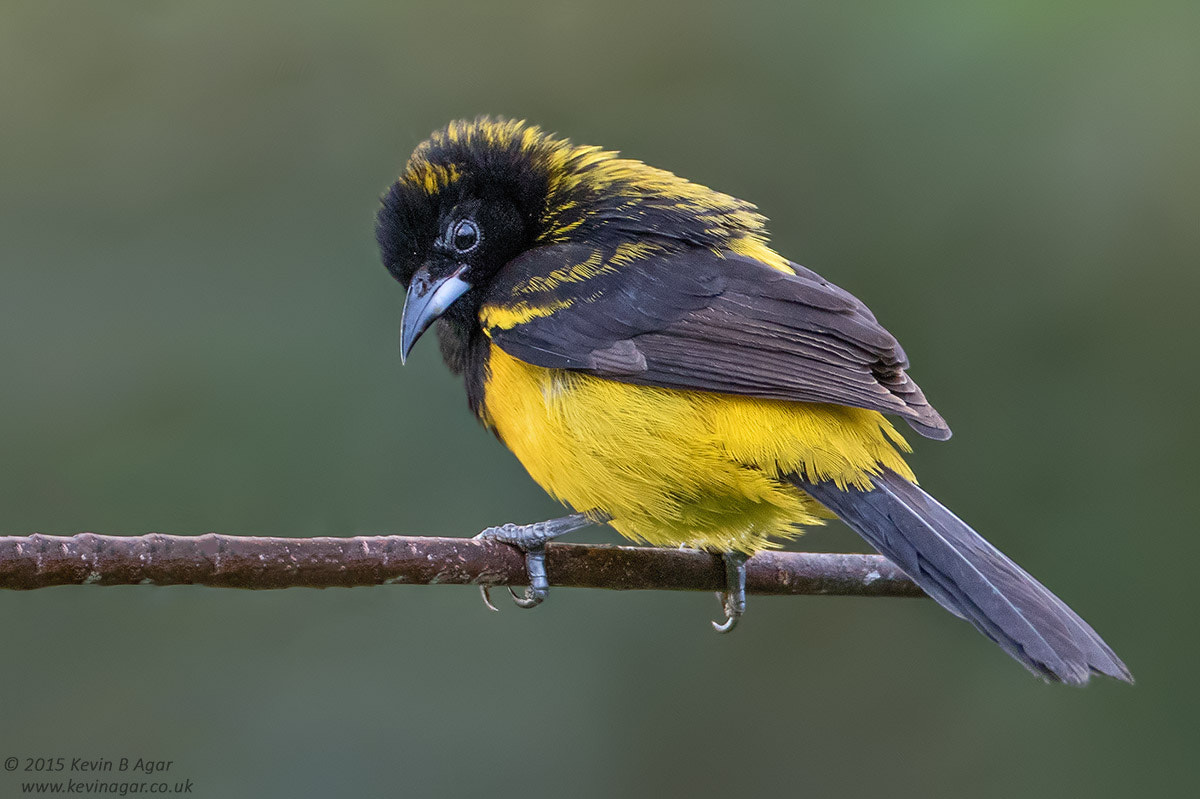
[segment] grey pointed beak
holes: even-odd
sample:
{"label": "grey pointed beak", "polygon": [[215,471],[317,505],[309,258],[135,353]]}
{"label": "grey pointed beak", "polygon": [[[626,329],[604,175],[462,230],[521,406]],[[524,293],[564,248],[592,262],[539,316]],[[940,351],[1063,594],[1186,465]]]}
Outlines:
{"label": "grey pointed beak", "polygon": [[401,324],[401,360],[404,364],[412,348],[425,330],[445,312],[457,299],[473,286],[461,278],[467,267],[461,266],[448,276],[436,279],[431,276],[427,267],[423,266],[413,276],[406,295]]}

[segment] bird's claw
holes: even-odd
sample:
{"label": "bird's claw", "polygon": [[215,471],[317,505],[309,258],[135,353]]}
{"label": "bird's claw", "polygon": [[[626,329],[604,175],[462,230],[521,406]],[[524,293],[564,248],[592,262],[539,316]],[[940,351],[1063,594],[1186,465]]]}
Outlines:
{"label": "bird's claw", "polygon": [[483,601],[486,607],[495,612],[499,612],[499,608],[493,604],[490,598],[490,586],[486,585],[480,585],[480,590]]}
{"label": "bird's claw", "polygon": [[746,562],[749,556],[738,552],[724,552],[722,556],[726,574],[726,591],[717,593],[717,598],[722,604],[726,617],[724,622],[710,622],[717,633],[727,633],[733,630],[744,613],[746,605]]}
{"label": "bird's claw", "polygon": [[[507,587],[514,603],[519,607],[526,609],[532,608],[540,604],[546,597],[547,591],[537,591],[532,585],[526,587],[524,595],[519,595],[511,586]],[[490,586],[481,584],[480,589],[482,599],[486,607],[492,611],[499,612],[499,608],[490,600]]]}
{"label": "bird's claw", "polygon": [[728,633],[735,628],[745,609],[744,600],[739,608],[735,597],[731,597],[729,593],[723,592],[717,592],[716,597],[722,605],[726,617],[724,622],[711,621],[714,630],[719,633]]}
{"label": "bird's claw", "polygon": [[736,616],[731,616],[726,618],[725,622],[721,623],[714,621],[710,622],[714,630],[719,633],[728,633],[735,627],[740,617]]}
{"label": "bird's claw", "polygon": [[526,587],[523,597],[519,595],[509,586],[509,591],[515,604],[519,607],[525,609],[530,609],[540,604],[545,598],[548,592],[545,590],[540,590],[536,587],[532,585]]}

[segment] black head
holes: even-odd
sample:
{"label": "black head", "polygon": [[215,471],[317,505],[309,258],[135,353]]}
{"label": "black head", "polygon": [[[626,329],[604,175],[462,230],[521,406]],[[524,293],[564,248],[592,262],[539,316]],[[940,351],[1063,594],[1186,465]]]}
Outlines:
{"label": "black head", "polygon": [[543,134],[525,139],[521,134],[532,129],[518,123],[483,119],[470,123],[453,123],[419,146],[410,159],[403,174],[387,191],[377,216],[376,234],[385,267],[408,289],[402,325],[401,357],[405,359],[419,335],[438,318],[468,326],[477,312],[488,280],[505,264],[539,239],[548,190],[548,179],[543,164],[551,147],[530,146],[546,139]]}
{"label": "black head", "polygon": [[649,236],[684,246],[719,248],[735,237],[760,236],[763,221],[752,205],[598,147],[578,146],[519,121],[483,119],[450,123],[416,148],[400,178],[388,189],[378,213],[376,232],[384,265],[408,289],[402,324],[401,347],[404,358],[425,328],[440,318],[461,335],[478,324],[477,314],[490,278],[518,254],[535,246],[571,240],[611,246]]}

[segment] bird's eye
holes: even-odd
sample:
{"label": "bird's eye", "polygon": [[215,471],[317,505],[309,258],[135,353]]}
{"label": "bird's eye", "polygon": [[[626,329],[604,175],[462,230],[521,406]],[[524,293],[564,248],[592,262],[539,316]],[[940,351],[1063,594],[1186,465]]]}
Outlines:
{"label": "bird's eye", "polygon": [[478,226],[472,221],[468,219],[462,219],[454,227],[451,239],[452,246],[460,253],[465,253],[474,249],[478,244],[481,236]]}

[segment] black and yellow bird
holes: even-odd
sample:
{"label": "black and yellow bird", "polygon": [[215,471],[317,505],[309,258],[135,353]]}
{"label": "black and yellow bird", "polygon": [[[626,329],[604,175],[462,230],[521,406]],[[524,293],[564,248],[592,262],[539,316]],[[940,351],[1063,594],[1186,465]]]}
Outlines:
{"label": "black and yellow bird", "polygon": [[884,415],[898,416],[924,437],[946,440],[951,430],[905,371],[909,364],[899,344],[858,298],[769,248],[764,220],[753,205],[595,146],[578,146],[522,122],[482,118],[452,123],[418,146],[377,212],[377,236],[384,265],[407,289],[401,332],[402,359],[434,321],[446,365],[464,378],[469,407],[550,494],[579,512],[547,523],[494,527],[482,533],[525,550],[531,583],[517,604],[533,606],[547,594],[543,546],[551,537],[604,520],[625,537],[654,545],[695,547],[722,554],[727,573],[724,632],[745,610],[745,560],[834,513],[952,613],[967,620],[1030,670],[1049,680],[1084,684],[1093,672],[1131,681],[1127,667],[1080,616],[923,490],[900,454],[911,449]]}

